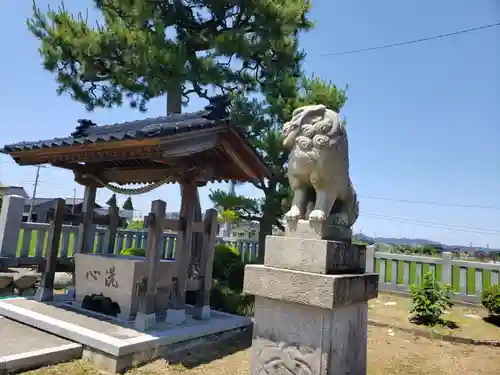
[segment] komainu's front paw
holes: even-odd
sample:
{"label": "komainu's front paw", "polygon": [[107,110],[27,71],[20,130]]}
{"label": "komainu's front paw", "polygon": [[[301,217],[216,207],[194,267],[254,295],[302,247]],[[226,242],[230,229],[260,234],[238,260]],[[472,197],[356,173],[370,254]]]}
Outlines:
{"label": "komainu's front paw", "polygon": [[298,220],[300,217],[300,211],[298,207],[296,206],[292,206],[290,210],[284,215],[286,220]]}
{"label": "komainu's front paw", "polygon": [[320,210],[316,209],[309,214],[308,219],[311,221],[324,221],[326,220],[326,216],[324,212]]}

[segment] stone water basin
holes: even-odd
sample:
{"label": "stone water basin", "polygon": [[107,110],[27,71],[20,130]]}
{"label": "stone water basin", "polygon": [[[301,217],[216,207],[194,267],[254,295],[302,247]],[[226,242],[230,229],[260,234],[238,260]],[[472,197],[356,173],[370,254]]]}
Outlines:
{"label": "stone water basin", "polygon": [[[88,254],[75,254],[75,300],[81,304],[86,295],[102,294],[118,304],[121,311],[118,317],[126,321],[133,319],[137,313],[138,301],[138,294],[143,278],[147,277],[147,263],[144,257],[114,255]],[[172,278],[176,277],[175,260],[162,260],[159,264],[157,286],[158,290],[165,294],[168,300],[168,292],[173,286]]]}

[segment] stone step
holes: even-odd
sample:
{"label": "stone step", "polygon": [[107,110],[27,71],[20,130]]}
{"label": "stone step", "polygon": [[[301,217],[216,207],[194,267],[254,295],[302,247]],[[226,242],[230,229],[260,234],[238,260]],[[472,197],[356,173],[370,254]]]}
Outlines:
{"label": "stone step", "polygon": [[82,352],[82,345],[70,341],[22,324],[4,317],[0,316],[0,359],[0,374],[3,375],[8,373],[37,368],[43,366],[70,361],[77,358],[81,358]]}

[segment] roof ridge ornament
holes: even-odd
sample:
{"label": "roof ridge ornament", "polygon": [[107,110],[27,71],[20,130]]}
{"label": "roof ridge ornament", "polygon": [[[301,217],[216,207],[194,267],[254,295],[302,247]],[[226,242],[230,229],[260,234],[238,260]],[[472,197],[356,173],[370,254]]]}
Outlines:
{"label": "roof ridge ornament", "polygon": [[86,119],[80,119],[76,121],[80,124],[75,128],[75,131],[71,133],[71,137],[76,138],[84,137],[88,135],[86,131],[87,130],[91,127],[95,127],[98,125],[96,124],[90,120]]}
{"label": "roof ridge ornament", "polygon": [[231,105],[231,101],[227,95],[223,94],[224,95],[218,95],[213,97],[209,99],[210,104],[204,107],[204,108],[208,113],[205,115],[203,117],[209,120],[213,120],[217,121],[225,119],[229,117],[229,106]]}

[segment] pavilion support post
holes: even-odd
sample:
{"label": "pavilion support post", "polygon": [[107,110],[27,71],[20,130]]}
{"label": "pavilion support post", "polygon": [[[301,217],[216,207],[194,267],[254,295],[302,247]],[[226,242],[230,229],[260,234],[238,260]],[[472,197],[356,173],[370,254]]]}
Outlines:
{"label": "pavilion support post", "polygon": [[135,328],[141,330],[146,330],[152,327],[156,323],[155,304],[159,264],[161,260],[161,249],[163,232],[165,224],[166,202],[159,200],[154,200],[152,204],[151,212],[152,216],[148,223],[148,246],[146,250],[146,254],[147,276],[143,285],[143,290],[140,291],[138,309],[135,321]]}
{"label": "pavilion support post", "polygon": [[46,264],[42,274],[40,283],[35,295],[35,299],[39,301],[52,301],[53,299],[54,280],[55,276],[60,240],[62,232],[62,227],[66,212],[66,205],[64,199],[60,198],[56,200],[55,206],[55,210],[52,221],[50,225],[49,233],[46,248]]}
{"label": "pavilion support post", "polygon": [[115,250],[115,244],[117,231],[119,223],[119,210],[115,203],[114,205],[109,206],[108,213],[109,222],[107,230],[105,234],[104,247],[105,254],[114,254]]}
{"label": "pavilion support post", "polygon": [[96,196],[97,188],[94,186],[86,186],[84,193],[84,199],[82,208],[83,220],[79,226],[78,235],[78,241],[76,249],[77,253],[87,253],[91,252],[93,242],[92,233],[93,235],[92,229]]}
{"label": "pavilion support post", "polygon": [[[93,233],[92,229],[94,216],[94,212],[97,188],[94,186],[85,186],[83,203],[82,206],[82,211],[83,219],[79,226],[76,246],[75,251],[77,253],[89,253],[93,248]],[[75,270],[73,268],[72,278],[73,282],[73,286],[68,289],[68,298],[75,298],[76,284]]]}
{"label": "pavilion support post", "polygon": [[193,234],[192,227],[194,220],[195,207],[197,195],[197,189],[195,181],[184,183],[181,189],[182,193],[181,202],[180,219],[182,223],[182,229],[178,235],[178,240],[176,248],[175,260],[177,271],[177,279],[175,283],[172,304],[172,308],[167,311],[167,322],[171,324],[179,325],[184,323],[186,319],[185,303],[188,278],[189,267],[191,260],[191,255],[193,239]]}
{"label": "pavilion support post", "polygon": [[212,273],[215,248],[215,244],[217,232],[217,220],[218,212],[214,209],[208,209],[205,214],[203,238],[203,244],[201,252],[200,270],[199,277],[202,281],[200,288],[197,292],[195,307],[193,315],[195,319],[201,319],[205,320],[210,318],[210,296],[212,285]]}

